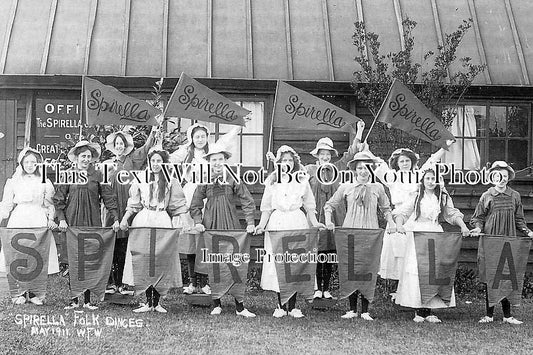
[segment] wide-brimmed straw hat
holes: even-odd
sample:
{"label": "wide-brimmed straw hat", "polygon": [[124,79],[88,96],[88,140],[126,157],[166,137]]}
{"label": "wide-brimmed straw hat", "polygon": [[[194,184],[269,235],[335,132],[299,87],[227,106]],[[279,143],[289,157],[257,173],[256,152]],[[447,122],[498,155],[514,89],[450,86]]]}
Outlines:
{"label": "wide-brimmed straw hat", "polygon": [[124,145],[125,143],[125,148],[123,153],[121,154],[126,155],[127,155],[133,151],[134,147],[134,141],[132,135],[127,132],[123,131],[118,131],[110,134],[106,137],[106,141],[105,148],[110,151],[114,154],[116,155],[118,154],[115,148],[115,141],[116,137],[120,135],[124,137],[125,140]]}
{"label": "wide-brimmed straw hat", "polygon": [[507,163],[504,161],[494,161],[490,169],[489,168],[489,173],[493,171],[493,170],[497,170],[504,169],[508,171],[509,175],[509,181],[515,178],[515,172],[513,168]]}
{"label": "wide-brimmed straw hat", "polygon": [[19,153],[17,161],[19,165],[20,163],[21,165],[22,160],[27,153],[30,152],[34,153],[35,155],[39,157],[42,162],[43,160],[43,158],[41,153],[35,149],[34,149],[30,147],[26,147]]}
{"label": "wide-brimmed straw hat", "polygon": [[220,144],[214,144],[210,145],[209,148],[208,152],[204,155],[204,159],[209,160],[209,157],[212,155],[221,153],[225,156],[225,160],[230,158],[232,154],[224,147]]}
{"label": "wide-brimmed straw hat", "polygon": [[338,152],[333,146],[333,141],[328,137],[324,137],[320,139],[319,139],[316,145],[315,149],[314,149],[309,153],[316,158],[318,158],[318,154],[321,149],[330,151],[336,156],[338,156]]}
{"label": "wide-brimmed straw hat", "polygon": [[358,162],[361,161],[372,163],[377,163],[379,160],[374,154],[369,151],[362,151],[357,153],[356,153],[352,159],[347,163],[348,168],[352,169],[352,165],[353,165]]}
{"label": "wide-brimmed straw hat", "polygon": [[78,148],[87,147],[91,150],[92,155],[91,162],[97,162],[101,154],[101,148],[99,144],[97,143],[90,142],[86,140],[82,140],[77,143],[76,144],[73,148],[71,148],[67,155],[69,160],[74,163],[76,162],[76,158],[78,154],[75,153],[80,149]]}

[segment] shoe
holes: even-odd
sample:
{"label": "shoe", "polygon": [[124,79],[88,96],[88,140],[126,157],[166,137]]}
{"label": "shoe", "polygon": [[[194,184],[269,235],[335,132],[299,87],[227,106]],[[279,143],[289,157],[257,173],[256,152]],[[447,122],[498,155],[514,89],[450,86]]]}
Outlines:
{"label": "shoe", "polygon": [[98,306],[92,305],[89,303],[85,303],[84,305],[83,303],[83,308],[84,308],[88,310],[97,310],[98,308]]}
{"label": "shoe", "polygon": [[314,294],[313,298],[315,299],[324,297],[323,296],[323,295],[322,291],[318,290],[317,289],[314,293]]}
{"label": "shoe", "polygon": [[167,311],[163,306],[162,308],[161,304],[158,304],[154,309],[153,307],[153,311],[155,311],[159,313],[167,313]]}
{"label": "shoe", "polygon": [[273,314],[273,317],[277,318],[281,318],[287,315],[287,313],[284,309],[278,308],[276,308]]}
{"label": "shoe", "polygon": [[15,298],[12,301],[14,305],[21,305],[26,303],[26,297],[23,295],[20,296]]}
{"label": "shoe", "polygon": [[430,316],[425,317],[425,321],[431,323],[440,323],[442,322],[438,317],[434,315],[430,315]]}
{"label": "shoe", "polygon": [[211,295],[211,290],[209,285],[205,285],[205,286],[201,288],[201,292],[207,295]]}
{"label": "shoe", "polygon": [[128,285],[124,285],[120,287],[119,286],[118,292],[122,295],[134,295],[134,290],[132,290]]}
{"label": "shoe", "polygon": [[343,319],[349,319],[356,318],[360,315],[358,313],[352,310],[348,311],[343,315],[340,317]]}
{"label": "shoe", "polygon": [[324,291],[323,294],[323,298],[328,299],[333,299],[333,297],[329,291]]}
{"label": "shoe", "polygon": [[42,300],[40,298],[36,297],[32,297],[31,299],[30,297],[30,301],[32,304],[40,306],[44,304]]}
{"label": "shoe", "polygon": [[493,317],[485,316],[481,318],[478,322],[479,323],[492,323],[494,319]]}
{"label": "shoe", "polygon": [[368,312],[363,313],[361,314],[361,318],[367,321],[373,321],[374,319],[370,316]]}
{"label": "shoe", "polygon": [[117,291],[117,287],[114,285],[109,285],[106,287],[105,294],[115,294]]}
{"label": "shoe", "polygon": [[74,308],[79,308],[80,306],[78,302],[71,302],[69,305],[64,307],[65,310],[76,309]]}
{"label": "shoe", "polygon": [[191,283],[191,284],[187,285],[189,286],[183,287],[183,293],[185,294],[189,294],[189,295],[194,293],[196,289],[196,287]]}
{"label": "shoe", "polygon": [[142,313],[149,312],[154,310],[152,306],[151,308],[148,304],[145,304],[141,303],[141,306],[138,308],[133,310],[134,313]]}
{"label": "shoe", "polygon": [[242,316],[246,318],[253,318],[257,315],[249,311],[246,308],[241,311],[242,312],[236,311],[236,313],[237,315]]}
{"label": "shoe", "polygon": [[503,323],[513,324],[514,325],[518,325],[523,324],[523,322],[514,318],[515,317],[507,317],[509,318],[503,317]]}
{"label": "shoe", "polygon": [[294,308],[292,311],[288,312],[288,315],[294,318],[300,318],[304,317],[304,315],[301,311],[300,309]]}
{"label": "shoe", "polygon": [[415,314],[415,318],[414,316],[413,321],[417,323],[421,323],[424,322],[425,318],[420,316],[417,314]]}
{"label": "shoe", "polygon": [[222,308],[219,306],[216,307],[212,310],[210,314],[213,315],[220,315],[222,312]]}

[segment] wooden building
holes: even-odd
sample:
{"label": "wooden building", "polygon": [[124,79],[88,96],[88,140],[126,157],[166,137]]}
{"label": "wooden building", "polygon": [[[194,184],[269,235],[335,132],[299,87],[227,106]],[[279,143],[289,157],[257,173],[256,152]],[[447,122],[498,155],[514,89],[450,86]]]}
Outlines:
{"label": "wooden building", "polygon": [[[529,25],[533,7],[531,2],[520,0],[209,0],[6,0],[0,2],[0,131],[6,135],[0,142],[0,187],[13,172],[17,153],[27,144],[39,147],[50,159],[58,147],[53,144],[75,138],[75,125],[82,75],[89,75],[130,95],[149,100],[154,82],[164,76],[164,89],[167,100],[182,71],[253,111],[253,122],[244,132],[235,153],[236,160],[254,169],[265,165],[265,154],[270,144],[274,150],[282,144],[290,144],[301,154],[305,163],[313,162],[309,154],[318,138],[329,134],[339,151],[347,148],[349,140],[348,134],[300,131],[274,128],[270,134],[271,117],[276,81],[281,80],[324,98],[361,117],[370,125],[373,116],[355,98],[350,83],[353,71],[357,69],[353,59],[356,54],[352,41],[355,21],[364,21],[368,30],[379,34],[384,51],[395,51],[403,47],[401,22],[407,15],[418,23],[414,33],[417,42],[415,57],[421,60],[424,52],[432,50],[465,19],[473,19],[473,27],[467,34],[457,53],[459,58],[467,56],[475,63],[487,63],[487,70],[476,78],[474,85],[461,102],[456,135],[461,138],[455,158],[466,169],[479,169],[489,162],[502,159],[509,161],[519,173],[513,186],[521,193],[528,222],[533,224],[533,186],[532,182],[533,140],[532,100],[533,62],[533,27]],[[459,186],[450,188],[456,204],[469,217],[485,186]],[[213,139],[228,128],[213,126]],[[258,202],[262,189],[258,185],[254,190]],[[180,123],[183,129],[191,122],[182,118]],[[369,139],[379,152],[379,139],[373,140]],[[459,67],[449,67],[450,74]]]}

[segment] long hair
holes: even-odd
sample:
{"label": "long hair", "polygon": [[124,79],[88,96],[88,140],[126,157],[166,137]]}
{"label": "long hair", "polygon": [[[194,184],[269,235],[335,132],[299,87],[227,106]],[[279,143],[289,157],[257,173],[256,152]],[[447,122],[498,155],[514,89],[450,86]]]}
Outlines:
{"label": "long hair", "polygon": [[[202,130],[206,133],[207,139],[209,136],[209,134],[206,128],[201,126],[200,126],[193,128],[191,134],[191,142],[187,148],[187,154],[185,160],[186,163],[191,163],[194,158],[194,144],[192,140],[192,138],[197,131]],[[209,146],[207,141],[206,144],[203,149],[205,154],[207,154]]]}
{"label": "long hair", "polygon": [[[274,162],[279,165],[284,154],[290,154],[293,159],[293,168],[286,173],[294,173],[294,172],[302,170],[302,164],[301,164],[299,156],[290,151],[287,151],[282,153],[279,160]],[[276,181],[275,177],[276,173],[275,171],[270,174],[270,175],[268,179],[270,180],[270,184],[272,184]]]}
{"label": "long hair", "polygon": [[[415,202],[415,221],[419,218],[421,213],[420,208],[420,202],[424,196],[426,190],[424,182],[425,177],[428,173],[432,173],[435,177],[436,173],[433,169],[426,169],[423,174],[421,180],[419,184],[419,190]],[[439,202],[440,211],[439,214],[439,219],[444,207],[445,203],[445,199],[449,197],[445,189],[438,184],[437,183],[434,190]]]}
{"label": "long hair", "polygon": [[[167,186],[168,184],[164,175],[163,170],[160,170],[158,174],[159,179],[158,182],[158,191],[157,200],[160,202],[164,201],[166,193]],[[168,152],[164,151],[154,150],[149,153],[147,157],[150,170],[151,170],[151,162],[151,157],[157,154],[161,157],[164,163],[169,163],[169,156]],[[155,174],[151,171],[150,174],[150,181],[155,181]],[[150,187],[150,197],[149,195],[150,201],[153,197],[153,191]]]}
{"label": "long hair", "polygon": [[[40,155],[30,150],[26,152],[20,161],[20,166],[22,175],[28,175],[24,169],[23,165],[24,161],[28,156],[32,155],[36,158],[37,164],[38,164],[42,163],[42,159]],[[41,176],[39,166],[37,166],[35,171],[34,174],[35,175],[39,177]]]}

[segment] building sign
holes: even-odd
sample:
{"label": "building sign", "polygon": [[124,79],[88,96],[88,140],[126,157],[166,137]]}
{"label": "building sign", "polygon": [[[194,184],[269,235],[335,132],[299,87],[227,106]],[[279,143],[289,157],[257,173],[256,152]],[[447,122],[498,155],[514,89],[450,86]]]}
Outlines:
{"label": "building sign", "polygon": [[62,145],[67,146],[72,145],[79,140],[80,110],[80,100],[72,99],[36,99],[36,148],[43,156],[46,161],[57,160]]}

